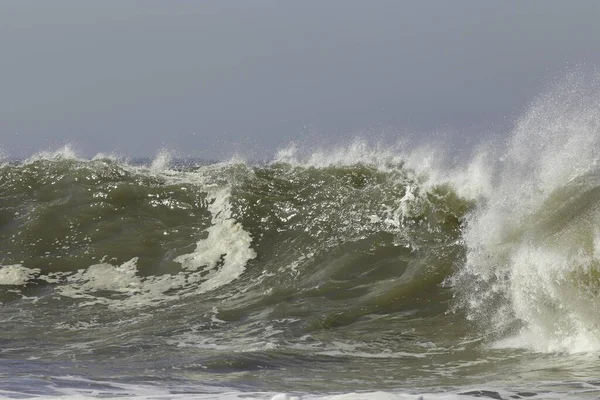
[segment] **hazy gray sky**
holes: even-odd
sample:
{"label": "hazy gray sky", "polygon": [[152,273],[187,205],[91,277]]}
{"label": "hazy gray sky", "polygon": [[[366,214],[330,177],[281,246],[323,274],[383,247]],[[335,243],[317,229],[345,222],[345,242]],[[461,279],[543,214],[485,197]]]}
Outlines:
{"label": "hazy gray sky", "polygon": [[426,134],[437,131],[475,132],[505,128],[552,79],[561,77],[569,67],[577,64],[600,65],[600,1],[356,1],[348,0],[290,1],[278,0],[200,1],[56,0],[50,1],[0,0],[0,148],[15,158],[69,143],[87,155],[111,151],[130,156],[153,155],[160,147],[181,151],[182,156],[223,157],[234,151],[263,155],[292,141],[341,141],[359,134],[365,137],[408,131]]}

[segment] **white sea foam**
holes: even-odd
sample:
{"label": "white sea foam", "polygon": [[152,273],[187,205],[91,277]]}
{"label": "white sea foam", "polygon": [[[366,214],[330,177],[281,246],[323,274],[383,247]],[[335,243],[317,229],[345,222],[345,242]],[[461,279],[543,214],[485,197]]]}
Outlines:
{"label": "white sea foam", "polygon": [[40,270],[27,268],[20,264],[15,264],[11,265],[0,266],[0,285],[25,285],[32,279],[36,276],[40,274]]}
{"label": "white sea foam", "polygon": [[136,275],[137,271],[137,258],[134,258],[118,266],[115,266],[108,263],[104,263],[92,265],[86,269],[82,269],[75,273],[66,277],[67,285],[64,285],[59,288],[59,293],[64,296],[75,298],[94,298],[93,293],[104,290],[122,293],[134,294],[140,291],[143,285],[142,279]]}
{"label": "white sea foam", "polygon": [[[135,308],[140,306],[155,305],[173,298],[173,295],[169,296],[164,294],[171,289],[183,287],[186,282],[185,277],[179,274],[158,276],[140,277],[137,273],[137,258],[134,258],[120,265],[115,265],[104,263],[92,265],[73,274],[63,273],[55,273],[50,276],[40,276],[40,278],[51,282],[59,280],[65,280],[56,289],[58,294],[67,297],[86,300],[81,305],[105,304],[114,308]],[[97,293],[102,291],[108,291],[127,295],[120,298],[104,297]]]}

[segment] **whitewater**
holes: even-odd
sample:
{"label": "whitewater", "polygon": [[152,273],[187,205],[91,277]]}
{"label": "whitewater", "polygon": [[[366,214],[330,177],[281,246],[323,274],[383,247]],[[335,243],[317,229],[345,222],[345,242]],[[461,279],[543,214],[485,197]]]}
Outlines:
{"label": "whitewater", "polygon": [[148,162],[100,154],[87,160],[68,147],[40,153],[23,160],[0,160],[0,398],[274,399],[341,399],[596,398],[600,395],[600,312],[600,78],[572,74],[535,99],[502,140],[485,140],[458,157],[436,142],[413,148],[402,140],[395,145],[373,143],[363,138],[332,148],[286,147],[268,162],[249,162],[240,157],[220,163],[180,160],[164,150]]}

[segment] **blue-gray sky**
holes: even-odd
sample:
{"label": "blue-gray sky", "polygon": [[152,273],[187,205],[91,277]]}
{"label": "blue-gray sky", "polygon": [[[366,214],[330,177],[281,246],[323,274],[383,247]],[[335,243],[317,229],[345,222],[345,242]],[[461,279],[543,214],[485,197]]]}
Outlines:
{"label": "blue-gray sky", "polygon": [[528,2],[332,0],[328,1],[238,0],[201,1],[57,0],[50,1],[0,0],[0,149],[16,158],[69,143],[87,155],[108,151],[131,156],[151,155],[162,148],[180,151],[182,155],[213,158],[225,157],[235,151],[264,156],[289,142],[342,141],[355,136],[392,136],[402,132],[425,135],[443,130],[468,135],[506,129],[533,98],[569,68],[580,63],[600,65],[600,4],[596,1],[532,1]]}

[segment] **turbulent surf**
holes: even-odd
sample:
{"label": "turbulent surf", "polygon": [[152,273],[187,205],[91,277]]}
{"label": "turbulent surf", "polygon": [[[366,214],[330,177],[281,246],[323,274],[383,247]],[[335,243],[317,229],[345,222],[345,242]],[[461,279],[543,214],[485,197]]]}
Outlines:
{"label": "turbulent surf", "polygon": [[480,145],[468,158],[455,160],[431,146],[418,149],[380,147],[361,140],[332,150],[301,151],[291,146],[269,162],[254,163],[236,160],[218,163],[171,159],[164,152],[148,163],[99,155],[91,159],[78,158],[69,148],[0,164],[0,394],[8,397],[71,396],[259,397],[290,397],[403,398],[447,396],[505,398],[598,395],[597,369],[600,333],[600,260],[599,85],[570,78],[536,101],[503,146]]}

